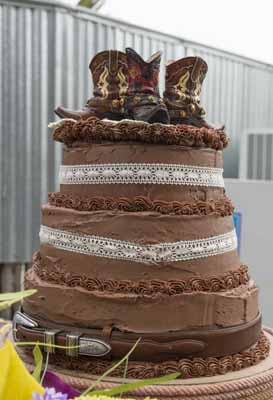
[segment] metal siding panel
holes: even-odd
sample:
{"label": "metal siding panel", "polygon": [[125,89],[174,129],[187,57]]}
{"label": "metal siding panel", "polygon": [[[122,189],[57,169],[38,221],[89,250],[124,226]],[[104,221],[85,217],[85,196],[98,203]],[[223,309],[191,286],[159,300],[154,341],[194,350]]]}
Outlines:
{"label": "metal siding panel", "polygon": [[75,31],[74,31],[77,20],[76,20],[70,15],[65,15],[65,23],[64,46],[65,50],[64,59],[65,65],[63,66],[63,70],[62,75],[66,78],[64,83],[65,87],[63,89],[66,93],[67,97],[66,98],[66,104],[68,107],[77,108],[77,96],[75,96],[75,79],[74,75],[75,71],[75,60],[77,56],[77,49],[75,43]]}
{"label": "metal siding panel", "polygon": [[[64,15],[58,12],[53,16],[54,20],[54,31],[55,37],[59,37],[57,41],[55,41],[54,54],[55,61],[54,70],[54,107],[63,104],[67,105],[64,100],[64,96],[63,81],[65,74],[64,51],[64,45],[63,47],[64,39]],[[61,144],[55,142],[54,147],[55,149],[54,156],[55,172],[54,170],[55,184],[55,190],[57,190],[59,186],[59,181],[58,176],[59,166],[61,163]],[[57,119],[56,115],[54,119]]]}
{"label": "metal siding panel", "polygon": [[266,140],[265,153],[266,151],[265,158],[266,162],[265,169],[265,179],[268,180],[273,178],[272,173],[271,175],[272,167],[272,153],[273,155],[272,148],[273,140],[273,135],[267,135]]}
{"label": "metal siding panel", "polygon": [[96,37],[97,43],[96,41],[97,47],[97,52],[103,51],[104,50],[107,48],[105,41],[105,25],[100,24],[102,23],[97,23],[96,26]]}
{"label": "metal siding panel", "polygon": [[2,139],[3,159],[1,172],[2,174],[2,197],[3,201],[2,206],[2,230],[1,234],[2,244],[2,256],[4,261],[8,257],[9,251],[9,222],[7,218],[7,214],[8,210],[7,205],[9,201],[8,197],[9,193],[7,184],[8,174],[9,174],[8,165],[9,159],[8,161],[9,154],[8,141],[10,134],[10,129],[8,125],[8,119],[7,115],[8,111],[10,98],[8,84],[9,86],[9,69],[8,65],[9,61],[9,57],[8,50],[9,50],[8,43],[9,34],[8,29],[9,7],[3,5],[3,21],[2,34],[3,44],[2,48],[3,54],[2,61],[1,63],[3,72],[2,85],[2,89],[1,98],[7,100],[2,103],[2,130],[3,134]]}
{"label": "metal siding panel", "polygon": [[234,79],[233,72],[233,61],[229,60],[226,64],[226,75],[225,79],[226,87],[225,110],[226,110],[225,121],[225,125],[228,133],[231,139],[230,147],[225,151],[224,156],[224,161],[226,166],[225,171],[225,177],[235,177],[236,172],[235,171],[234,164],[237,161],[234,158],[234,153],[235,149],[234,142],[234,132],[233,119],[232,115],[233,111],[233,102],[235,101],[234,97],[232,80]]}
{"label": "metal siding panel", "polygon": [[229,156],[230,154],[230,160],[227,165],[229,166],[229,170],[227,172],[228,176],[231,177],[236,178],[238,173],[238,138],[240,134],[238,131],[238,119],[240,114],[241,106],[241,94],[242,90],[240,86],[239,77],[239,69],[237,61],[233,61],[231,65],[231,80],[232,84],[231,101],[230,108],[231,106],[231,121],[230,125],[231,131],[231,146]]}
{"label": "metal siding panel", "polygon": [[174,59],[179,59],[186,56],[185,53],[185,48],[183,44],[176,44],[174,47]]}
{"label": "metal siding panel", "polygon": [[125,32],[125,47],[133,47],[133,34],[130,32]]}
{"label": "metal siding panel", "polygon": [[214,106],[213,108],[212,100],[214,95],[213,82],[213,60],[212,58],[209,54],[206,58],[206,59],[208,66],[208,72],[207,76],[205,80],[205,85],[202,89],[203,92],[207,91],[207,104],[206,102],[205,107],[207,114],[207,119],[210,121],[214,122],[213,119],[213,112]]}
{"label": "metal siding panel", "polygon": [[33,84],[32,89],[32,103],[31,107],[32,115],[32,136],[31,140],[32,162],[32,185],[33,183],[32,192],[32,209],[33,217],[32,221],[33,225],[32,235],[36,245],[37,244],[37,240],[36,236],[40,222],[41,189],[41,151],[42,153],[41,144],[41,109],[42,105],[41,100],[41,84],[40,86],[41,78],[41,41],[40,32],[41,20],[40,9],[33,9],[32,14],[32,49],[31,53],[32,59],[32,80]]}
{"label": "metal siding panel", "polygon": [[124,49],[124,35],[122,30],[118,28],[114,28],[116,29],[116,47],[119,51],[123,51]]}
{"label": "metal siding panel", "polygon": [[262,179],[266,179],[267,167],[267,136],[269,135],[263,135],[262,148],[262,152],[261,157],[262,157],[260,161],[262,168]]}
{"label": "metal siding panel", "polygon": [[143,44],[142,53],[142,57],[146,59],[150,56],[150,41],[148,37],[143,36]]}
{"label": "metal siding panel", "polygon": [[166,58],[167,62],[171,60],[173,60],[173,55],[174,57],[172,45],[167,40],[165,43],[165,50]]}
{"label": "metal siding panel", "polygon": [[267,70],[267,83],[266,81],[267,89],[267,100],[265,104],[264,103],[264,107],[266,118],[266,125],[268,126],[272,126],[272,113],[270,109],[271,108],[272,110],[271,100],[272,102],[272,76]]}
{"label": "metal siding panel", "polygon": [[216,124],[220,122],[220,112],[221,114],[220,105],[220,95],[222,78],[221,73],[221,61],[219,57],[215,57],[214,62],[214,95],[213,120]]}
{"label": "metal siding panel", "polygon": [[89,66],[91,60],[95,54],[95,44],[94,40],[95,36],[95,24],[93,23],[87,23],[86,28],[86,43],[88,44],[85,48],[86,51],[85,56],[85,69],[83,77],[84,77],[84,82],[88,83],[84,85],[85,87],[85,94],[84,101],[91,97],[93,88],[93,84],[90,73]]}
{"label": "metal siding panel", "polygon": [[270,158],[271,168],[269,172],[270,179],[273,179],[273,159],[272,161],[273,156],[272,158],[273,152],[273,137],[271,140],[271,146],[269,147],[270,155],[269,160]]}
{"label": "metal siding panel", "polygon": [[261,164],[262,159],[263,149],[263,135],[256,135],[256,155],[257,173],[257,179],[263,179],[262,162]]}
{"label": "metal siding panel", "polygon": [[32,168],[32,131],[33,133],[32,124],[32,88],[33,84],[32,77],[32,47],[31,42],[32,34],[32,26],[31,21],[32,15],[32,11],[28,9],[25,9],[25,31],[24,35],[25,45],[25,80],[24,84],[25,96],[25,109],[26,111],[24,120],[25,122],[24,127],[26,144],[25,151],[26,152],[24,156],[26,164],[25,175],[25,199],[26,203],[25,216],[25,242],[24,259],[21,258],[21,261],[29,261],[31,256],[30,254],[32,249],[32,238],[34,238],[33,231],[34,226],[33,215],[33,191]]}
{"label": "metal siding panel", "polygon": [[151,54],[153,54],[160,50],[160,45],[158,40],[154,39],[152,39],[151,42]]}
{"label": "metal siding panel", "polygon": [[[209,83],[208,80],[208,76],[210,73],[209,71],[207,75],[205,78],[202,86],[201,99],[201,103],[204,108],[206,111],[206,113],[208,113],[209,101],[209,96],[208,87]],[[199,56],[203,58],[208,62],[207,55],[202,52],[200,52]],[[187,55],[188,57],[188,53],[184,55]]]}
{"label": "metal siding panel", "polygon": [[40,62],[40,99],[41,103],[40,118],[40,123],[39,130],[36,134],[41,136],[41,157],[40,161],[41,173],[41,181],[40,185],[41,195],[41,202],[44,203],[47,201],[48,183],[48,139],[47,135],[48,113],[48,49],[48,19],[47,11],[41,10],[40,16],[41,20],[40,27],[40,47],[41,51],[40,56],[41,57]]}
{"label": "metal siding panel", "polygon": [[115,47],[115,31],[113,27],[111,26],[107,26],[106,29],[106,38],[107,48],[112,49],[116,48]]}
{"label": "metal siding panel", "polygon": [[74,58],[75,62],[74,71],[76,93],[76,97],[77,101],[76,108],[82,107],[82,105],[86,103],[87,98],[91,97],[90,94],[86,95],[85,88],[87,88],[88,79],[87,75],[89,62],[86,62],[86,58],[85,53],[86,55],[85,46],[81,45],[86,42],[86,20],[77,20],[77,27],[75,45],[75,56]]}
{"label": "metal siding panel", "polygon": [[54,142],[51,137],[49,128],[47,127],[48,123],[54,120],[54,110],[56,106],[55,101],[55,70],[54,66],[55,62],[55,14],[49,9],[47,16],[47,26],[48,32],[47,45],[48,49],[47,62],[47,111],[45,127],[45,134],[47,138],[48,154],[47,153],[48,167],[48,174],[47,178],[48,188],[49,191],[54,191],[55,187],[55,149]]}
{"label": "metal siding panel", "polygon": [[142,52],[142,39],[140,35],[139,34],[135,34],[134,37],[134,48],[138,53]]}
{"label": "metal siding panel", "polygon": [[7,191],[8,195],[7,198],[8,202],[7,206],[8,210],[6,214],[7,218],[6,222],[7,224],[8,237],[9,243],[6,245],[13,259],[17,259],[16,251],[16,247],[18,239],[18,235],[14,235],[17,225],[16,226],[17,211],[16,196],[17,192],[16,188],[17,176],[17,160],[16,156],[17,140],[18,131],[17,130],[16,117],[13,112],[13,107],[14,99],[16,99],[16,67],[11,69],[11,66],[16,66],[17,62],[16,33],[17,33],[16,16],[16,11],[15,7],[11,7],[9,11],[9,27],[8,29],[9,39],[8,39],[10,48],[8,54],[8,64],[7,66],[9,70],[8,75],[9,104],[6,115],[8,119],[7,124],[9,128],[10,132],[8,143],[8,150],[9,158],[7,163],[8,167],[7,176]]}
{"label": "metal siding panel", "polygon": [[254,166],[252,161],[251,163],[251,159],[253,162],[253,158],[254,150],[253,152],[254,144],[254,139],[253,135],[249,135],[248,142],[248,155],[249,155],[247,159],[248,167],[247,171],[248,171],[247,175],[247,179],[254,179]]}
{"label": "metal siding panel", "polygon": [[[222,59],[221,60],[221,87],[220,106],[220,111],[219,120],[221,124],[226,124],[226,119],[227,115],[226,111],[227,91],[228,84],[227,73],[227,66],[226,62]],[[229,132],[228,133],[230,136]]]}
{"label": "metal siding panel", "polygon": [[252,179],[258,179],[258,167],[259,169],[258,160],[258,155],[259,143],[258,145],[259,136],[257,135],[252,135],[253,137],[253,154],[252,158],[253,162],[253,175]]}
{"label": "metal siding panel", "polygon": [[16,259],[18,254],[24,254],[24,250],[26,247],[26,240],[25,242],[26,234],[25,229],[26,225],[25,220],[25,210],[27,206],[25,200],[24,194],[26,189],[25,186],[25,165],[26,157],[22,157],[22,154],[26,154],[25,128],[24,125],[24,116],[27,112],[24,97],[24,93],[25,89],[24,85],[25,67],[25,62],[24,33],[24,9],[21,9],[16,12],[16,21],[17,29],[16,33],[17,53],[17,63],[15,67],[15,71],[18,84],[16,86],[16,98],[17,100],[14,105],[15,107],[15,116],[17,128],[16,131],[17,136],[14,150],[17,163],[16,174],[16,192],[14,193],[16,204],[16,226],[21,228],[21,235],[20,240],[17,240],[16,247]]}

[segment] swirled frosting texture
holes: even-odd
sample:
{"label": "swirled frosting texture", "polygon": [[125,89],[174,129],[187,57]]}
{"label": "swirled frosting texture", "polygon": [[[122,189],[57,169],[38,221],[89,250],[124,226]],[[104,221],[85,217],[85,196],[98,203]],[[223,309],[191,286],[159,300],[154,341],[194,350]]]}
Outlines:
{"label": "swirled frosting texture", "polygon": [[56,321],[60,324],[88,328],[92,327],[101,329],[107,326],[111,326],[123,332],[146,333],[156,333],[208,327],[226,328],[232,326],[237,326],[254,320],[258,313],[258,291],[253,281],[230,290],[214,292],[184,292],[171,295],[160,292],[149,294],[145,293],[139,294],[124,292],[89,290],[80,286],[79,281],[75,281],[69,286],[63,282],[59,284],[43,280],[38,276],[33,268],[26,275],[26,288],[38,288],[38,293],[26,299],[24,303],[24,309],[27,314],[46,320]]}
{"label": "swirled frosting texture", "polygon": [[53,192],[48,194],[48,201],[50,205],[58,207],[70,208],[80,211],[116,210],[129,212],[152,211],[162,214],[189,215],[204,215],[202,216],[213,214],[224,217],[233,214],[234,208],[230,200],[225,196],[221,199],[217,200],[180,202],[176,201],[152,200],[144,196],[137,196],[131,199],[127,197],[117,197],[119,198],[97,196],[93,197],[76,195],[72,193],[67,193]]}
{"label": "swirled frosting texture", "polygon": [[66,120],[61,121],[56,127],[53,135],[53,139],[69,145],[77,141],[91,142],[106,140],[114,142],[127,141],[134,141],[146,143],[169,145],[173,144],[182,146],[195,147],[209,147],[218,150],[227,147],[229,141],[226,135],[223,131],[214,129],[203,128],[199,128],[189,125],[172,125],[150,124],[139,122],[126,120],[119,122],[101,120],[92,117],[88,119],[76,121]]}
{"label": "swirled frosting texture", "polygon": [[[180,379],[185,379],[197,377],[206,377],[225,374],[229,372],[237,371],[257,364],[268,356],[270,349],[270,344],[268,338],[262,332],[256,344],[249,349],[233,355],[218,358],[216,357],[172,360],[159,363],[145,362],[129,362],[127,372],[127,377],[133,379],[144,379],[162,376],[170,373],[177,372],[181,373]],[[66,357],[60,354],[50,356],[51,362],[63,368],[78,370],[91,373],[99,376],[113,365],[116,361],[98,360],[94,360],[82,356],[80,362],[76,359]],[[119,377],[123,375],[125,367],[121,366],[114,370],[111,375]]]}
{"label": "swirled frosting texture", "polygon": [[229,290],[248,283],[250,279],[247,266],[242,265],[238,270],[230,271],[222,275],[217,275],[205,277],[194,277],[182,280],[177,279],[164,281],[160,279],[147,280],[143,280],[136,282],[128,280],[101,279],[88,277],[87,275],[68,272],[60,265],[56,262],[47,265],[45,261],[41,256],[40,251],[34,254],[32,267],[39,278],[45,281],[60,285],[64,284],[70,287],[79,287],[89,291],[97,291],[115,293],[131,293],[139,295],[146,295],[150,296],[159,293],[171,296],[176,294],[198,292],[216,292]]}

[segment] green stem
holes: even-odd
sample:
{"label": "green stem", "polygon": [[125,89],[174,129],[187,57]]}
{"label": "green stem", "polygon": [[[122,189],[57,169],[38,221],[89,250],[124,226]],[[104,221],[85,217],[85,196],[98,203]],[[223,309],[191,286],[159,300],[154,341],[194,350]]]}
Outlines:
{"label": "green stem", "polygon": [[48,351],[46,358],[45,365],[43,373],[40,384],[42,385],[43,383],[44,378],[47,370],[48,369],[49,359],[49,353]]}
{"label": "green stem", "polygon": [[87,347],[89,345],[83,345],[69,346],[65,346],[50,344],[38,342],[15,342],[15,345],[18,346],[34,346],[36,345],[46,347],[51,347],[61,349],[75,349],[83,347]]}
{"label": "green stem", "polygon": [[140,337],[131,349],[119,362],[114,365],[108,370],[94,383],[88,388],[83,392],[81,396],[86,396],[90,392],[107,376],[111,373],[117,368],[124,363],[125,360],[129,358],[129,357],[133,352],[139,343],[141,339]]}

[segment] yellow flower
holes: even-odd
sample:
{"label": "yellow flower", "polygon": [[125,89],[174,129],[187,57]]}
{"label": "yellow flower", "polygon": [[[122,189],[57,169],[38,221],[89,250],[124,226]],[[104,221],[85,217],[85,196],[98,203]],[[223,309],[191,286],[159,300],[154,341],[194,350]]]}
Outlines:
{"label": "yellow flower", "polygon": [[4,325],[0,330],[0,364],[1,368],[0,379],[0,400],[30,400],[34,391],[41,394],[44,393],[44,389],[39,385],[27,370],[15,350],[10,340],[6,339],[7,329],[7,325]]}

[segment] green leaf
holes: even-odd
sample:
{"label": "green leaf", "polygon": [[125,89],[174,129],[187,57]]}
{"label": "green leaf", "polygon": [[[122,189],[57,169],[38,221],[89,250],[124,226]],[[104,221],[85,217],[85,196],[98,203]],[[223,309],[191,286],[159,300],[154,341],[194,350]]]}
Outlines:
{"label": "green leaf", "polygon": [[32,374],[38,383],[40,383],[42,367],[43,363],[43,355],[38,344],[36,344],[33,350],[34,361],[35,363],[35,368]]}
{"label": "green leaf", "polygon": [[4,301],[6,302],[0,302],[0,311],[4,310],[5,309],[10,307],[13,303],[9,301]]}
{"label": "green leaf", "polygon": [[101,376],[100,378],[82,393],[82,396],[86,396],[87,395],[107,376],[126,361],[135,349],[139,343],[141,339],[140,337],[131,349],[120,361],[115,364],[102,375]]}
{"label": "green leaf", "polygon": [[127,375],[128,367],[128,361],[129,363],[128,356],[125,361],[125,363],[123,377],[125,379]]}
{"label": "green leaf", "polygon": [[8,308],[14,304],[14,303],[19,302],[24,298],[32,295],[38,291],[34,289],[32,290],[23,291],[11,293],[1,293],[0,296],[0,311],[5,309]]}
{"label": "green leaf", "polygon": [[24,298],[32,295],[36,293],[38,291],[34,289],[30,290],[16,292],[2,293],[0,293],[0,302],[5,301],[19,301]]}
{"label": "green leaf", "polygon": [[83,7],[92,8],[93,6],[93,1],[91,0],[80,0],[78,4],[79,6]]}
{"label": "green leaf", "polygon": [[134,382],[120,385],[115,387],[112,389],[100,390],[94,391],[89,395],[90,397],[94,396],[103,395],[111,397],[112,396],[119,395],[123,393],[141,388],[145,386],[161,383],[165,383],[169,381],[173,380],[177,378],[182,374],[179,373],[174,373],[158,378],[153,378]]}

